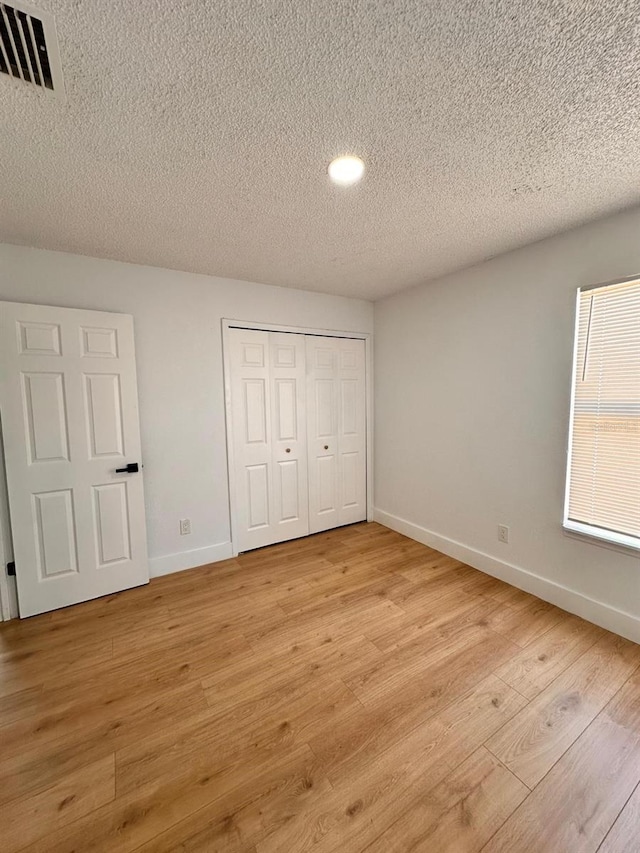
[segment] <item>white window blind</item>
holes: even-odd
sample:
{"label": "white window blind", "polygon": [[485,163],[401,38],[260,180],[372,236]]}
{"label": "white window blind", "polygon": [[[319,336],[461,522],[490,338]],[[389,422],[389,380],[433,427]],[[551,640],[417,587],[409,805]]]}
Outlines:
{"label": "white window blind", "polygon": [[573,388],[565,518],[565,527],[587,533],[622,544],[640,548],[640,279],[631,281],[579,290],[578,298]]}

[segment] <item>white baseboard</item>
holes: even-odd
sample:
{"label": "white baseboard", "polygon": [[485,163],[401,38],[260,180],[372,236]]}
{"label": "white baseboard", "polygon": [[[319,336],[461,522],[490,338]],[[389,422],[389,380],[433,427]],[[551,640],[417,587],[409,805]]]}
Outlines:
{"label": "white baseboard", "polygon": [[232,558],[232,548],[231,541],[205,547],[149,559],[149,572],[151,578],[165,575]]}
{"label": "white baseboard", "polygon": [[536,596],[584,619],[640,644],[640,618],[584,595],[577,591],[509,563],[503,561],[379,509],[374,509],[374,520],[383,525],[404,535]]}

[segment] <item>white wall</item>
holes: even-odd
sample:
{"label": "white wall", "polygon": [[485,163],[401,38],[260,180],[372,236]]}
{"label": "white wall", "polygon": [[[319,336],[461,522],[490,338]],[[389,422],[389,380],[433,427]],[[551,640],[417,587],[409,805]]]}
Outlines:
{"label": "white wall", "polygon": [[[496,258],[483,264],[378,302],[375,307],[376,518],[583,616],[640,641],[640,557],[569,536],[560,528],[562,519],[576,287],[640,274],[640,208]],[[511,526],[510,545],[497,542],[497,524]]]}
{"label": "white wall", "polygon": [[[152,575],[200,564],[228,556],[230,533],[226,458],[221,329],[221,318],[371,333],[373,326],[373,304],[358,300],[14,246],[0,244],[0,300],[130,313],[134,316],[136,342],[149,549]],[[180,537],[178,520],[191,518],[192,535]]]}

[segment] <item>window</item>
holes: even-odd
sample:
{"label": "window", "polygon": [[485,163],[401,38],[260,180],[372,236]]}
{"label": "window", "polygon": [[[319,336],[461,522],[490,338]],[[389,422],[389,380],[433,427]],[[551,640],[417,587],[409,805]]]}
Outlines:
{"label": "window", "polygon": [[578,293],[567,479],[564,524],[566,529],[594,536],[640,550],[640,279],[613,284],[580,289]]}

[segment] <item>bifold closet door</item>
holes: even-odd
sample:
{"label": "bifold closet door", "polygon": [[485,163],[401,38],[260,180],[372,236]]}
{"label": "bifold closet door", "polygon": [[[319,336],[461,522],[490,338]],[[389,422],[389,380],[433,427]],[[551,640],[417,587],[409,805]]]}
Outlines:
{"label": "bifold closet door", "polygon": [[308,442],[309,512],[309,530],[313,533],[366,519],[366,409],[365,344],[363,340],[314,336],[306,336]]}
{"label": "bifold closet door", "polygon": [[239,551],[244,551],[308,534],[308,488],[307,477],[305,355],[304,336],[231,328],[229,332],[232,423],[233,471],[235,489],[236,527],[233,534]]}

